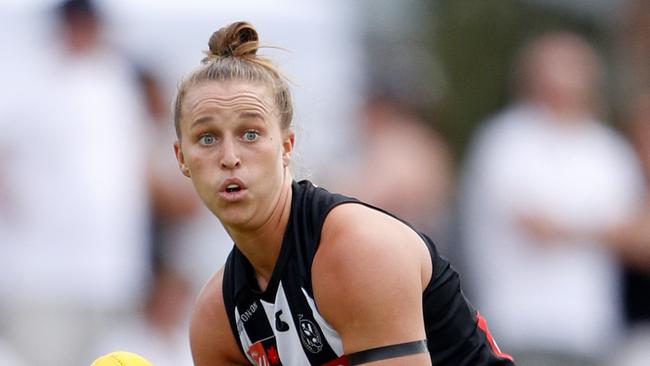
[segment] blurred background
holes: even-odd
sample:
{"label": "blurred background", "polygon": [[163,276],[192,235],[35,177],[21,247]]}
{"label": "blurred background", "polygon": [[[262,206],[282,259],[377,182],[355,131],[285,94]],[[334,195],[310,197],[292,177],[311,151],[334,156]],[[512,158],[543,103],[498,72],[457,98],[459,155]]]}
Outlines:
{"label": "blurred background", "polygon": [[97,356],[119,348],[140,353],[158,365],[191,365],[186,325],[194,298],[209,275],[221,266],[232,244],[216,219],[199,202],[189,181],[179,173],[172,150],[174,136],[170,108],[179,79],[198,65],[212,31],[235,20],[248,20],[257,27],[263,45],[281,47],[263,49],[291,78],[295,102],[296,151],[293,166],[297,179],[307,178],[334,191],[352,195],[389,210],[431,236],[460,274],[469,300],[485,316],[499,345],[522,365],[648,365],[650,361],[650,100],[650,0],[471,0],[251,1],[4,0],[0,5],[0,255],[0,365],[87,365]]}

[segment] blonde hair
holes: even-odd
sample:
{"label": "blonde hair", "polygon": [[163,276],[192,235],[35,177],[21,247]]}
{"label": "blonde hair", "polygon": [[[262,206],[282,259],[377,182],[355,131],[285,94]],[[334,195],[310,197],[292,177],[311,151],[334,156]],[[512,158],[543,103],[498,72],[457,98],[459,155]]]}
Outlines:
{"label": "blonde hair", "polygon": [[209,50],[205,51],[206,57],[202,59],[200,66],[184,78],[179,85],[173,108],[175,130],[178,138],[181,138],[180,125],[183,100],[189,88],[198,84],[208,81],[217,81],[222,82],[234,80],[258,83],[268,86],[273,94],[275,105],[278,111],[282,128],[286,129],[290,127],[293,116],[293,104],[287,81],[275,64],[268,59],[257,55],[257,50],[260,48],[258,34],[254,27],[248,22],[235,22],[213,33],[208,42]]}

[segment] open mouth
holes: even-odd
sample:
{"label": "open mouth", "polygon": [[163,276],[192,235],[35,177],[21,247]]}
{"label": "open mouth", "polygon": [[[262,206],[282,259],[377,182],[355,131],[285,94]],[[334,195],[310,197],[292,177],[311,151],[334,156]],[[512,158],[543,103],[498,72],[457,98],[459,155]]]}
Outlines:
{"label": "open mouth", "polygon": [[241,188],[238,184],[231,184],[226,187],[226,192],[229,193],[238,192],[242,189]]}

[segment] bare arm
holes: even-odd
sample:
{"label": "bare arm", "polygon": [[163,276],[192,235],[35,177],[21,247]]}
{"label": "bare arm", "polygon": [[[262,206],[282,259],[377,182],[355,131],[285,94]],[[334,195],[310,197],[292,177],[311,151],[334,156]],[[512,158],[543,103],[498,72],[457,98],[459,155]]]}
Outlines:
{"label": "bare arm", "polygon": [[583,229],[566,225],[545,216],[532,214],[518,217],[518,222],[527,232],[541,243],[554,243],[560,241],[590,241],[601,242],[606,245],[628,265],[643,270],[650,268],[650,204],[648,204],[644,212],[639,213],[617,223],[597,228]]}
{"label": "bare arm", "polygon": [[209,280],[199,295],[192,317],[190,327],[190,342],[195,366],[207,366],[222,365],[229,366],[249,364],[239,349],[231,329],[225,308],[222,292],[223,267]]}
{"label": "bare arm", "polygon": [[650,271],[650,202],[648,202],[643,212],[625,222],[611,228],[604,233],[604,239],[610,246],[620,257],[624,261],[630,266],[641,270]]}
{"label": "bare arm", "polygon": [[[422,307],[422,293],[431,275],[431,263],[427,248],[419,235],[400,222],[386,215],[358,204],[345,204],[334,208],[325,221],[320,246],[313,264],[312,273],[314,293],[320,312],[341,336],[345,353],[349,354],[378,347],[392,345],[426,339]],[[427,352],[413,355],[391,358],[371,363],[367,365],[431,365],[430,358]]]}

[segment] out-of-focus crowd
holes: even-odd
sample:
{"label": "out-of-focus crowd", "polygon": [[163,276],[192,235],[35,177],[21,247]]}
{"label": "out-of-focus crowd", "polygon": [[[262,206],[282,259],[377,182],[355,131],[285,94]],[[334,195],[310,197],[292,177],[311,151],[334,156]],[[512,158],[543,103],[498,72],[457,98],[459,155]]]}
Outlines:
{"label": "out-of-focus crowd", "polygon": [[[616,65],[602,63],[597,48],[577,32],[549,31],[523,42],[512,64],[512,96],[507,104],[480,123],[462,160],[454,158],[454,148],[415,103],[394,89],[370,88],[361,96],[344,137],[335,128],[302,126],[300,119],[294,122],[308,142],[320,146],[334,140],[350,144],[335,153],[336,160],[308,155],[295,166],[298,178],[307,177],[333,191],[351,195],[390,211],[431,236],[460,272],[470,300],[488,320],[498,343],[522,365],[648,365],[650,356],[650,196],[650,2],[631,1],[623,29],[616,31]],[[102,14],[90,0],[68,0],[55,6],[41,48],[15,49],[1,69],[6,82],[0,112],[0,364],[9,366],[84,365],[100,354],[119,349],[138,352],[158,365],[192,365],[186,328],[192,302],[204,281],[223,263],[232,243],[215,218],[200,204],[189,181],[180,174],[171,148],[175,137],[169,113],[172,93],[153,69],[128,57],[106,39]],[[622,121],[615,127],[607,119],[606,90],[617,92]],[[298,117],[328,109],[303,104],[298,93]]]}

